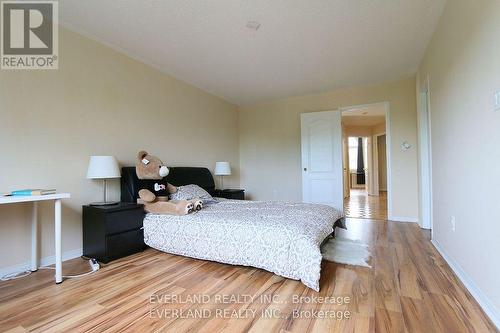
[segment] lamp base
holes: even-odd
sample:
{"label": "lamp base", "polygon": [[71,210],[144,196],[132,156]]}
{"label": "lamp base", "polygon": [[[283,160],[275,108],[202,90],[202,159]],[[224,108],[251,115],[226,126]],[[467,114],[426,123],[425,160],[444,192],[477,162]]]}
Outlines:
{"label": "lamp base", "polygon": [[219,175],[220,183],[220,190],[224,190],[223,180],[224,176],[223,175]]}
{"label": "lamp base", "polygon": [[120,202],[115,201],[111,202],[112,201],[108,201],[104,202],[95,202],[88,204],[91,206],[106,206],[118,204]]}

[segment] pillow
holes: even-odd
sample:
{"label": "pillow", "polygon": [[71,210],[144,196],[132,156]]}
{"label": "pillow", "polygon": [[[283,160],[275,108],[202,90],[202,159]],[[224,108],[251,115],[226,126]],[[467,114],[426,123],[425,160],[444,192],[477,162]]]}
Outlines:
{"label": "pillow", "polygon": [[177,192],[173,193],[169,195],[170,200],[189,200],[198,198],[202,200],[204,204],[217,202],[208,192],[199,186],[194,184],[182,186],[177,187]]}

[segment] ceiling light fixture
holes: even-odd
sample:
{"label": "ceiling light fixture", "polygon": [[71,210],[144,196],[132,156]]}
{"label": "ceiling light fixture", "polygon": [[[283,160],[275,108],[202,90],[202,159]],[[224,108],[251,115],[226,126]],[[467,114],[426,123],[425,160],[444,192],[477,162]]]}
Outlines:
{"label": "ceiling light fixture", "polygon": [[250,29],[255,30],[255,31],[259,29],[261,25],[259,22],[255,21],[248,21],[246,25],[246,27]]}

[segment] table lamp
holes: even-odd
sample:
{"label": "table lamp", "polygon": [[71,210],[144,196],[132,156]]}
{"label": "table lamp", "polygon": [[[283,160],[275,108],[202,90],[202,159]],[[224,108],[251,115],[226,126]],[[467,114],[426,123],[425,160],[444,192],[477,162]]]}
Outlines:
{"label": "table lamp", "polygon": [[220,177],[220,182],[221,190],[223,190],[224,189],[223,184],[223,177],[226,176],[231,175],[231,171],[230,164],[229,162],[216,162],[214,174]]}
{"label": "table lamp", "polygon": [[107,201],[107,179],[117,178],[121,177],[119,166],[117,161],[114,156],[92,156],[91,155],[87,172],[87,179],[103,179],[103,202],[97,202],[89,204],[95,206],[99,206],[112,205],[118,202],[113,202]]}

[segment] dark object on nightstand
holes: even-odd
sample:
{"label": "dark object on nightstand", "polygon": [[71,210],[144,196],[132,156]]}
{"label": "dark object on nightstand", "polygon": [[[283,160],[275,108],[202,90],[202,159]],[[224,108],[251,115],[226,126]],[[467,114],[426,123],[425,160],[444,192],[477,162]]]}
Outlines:
{"label": "dark object on nightstand", "polygon": [[145,215],[143,205],[132,203],[122,203],[124,202],[113,205],[105,206],[83,206],[83,255],[90,258],[94,258],[104,263],[144,250],[143,221]]}
{"label": "dark object on nightstand", "polygon": [[244,200],[244,190],[242,189],[223,189],[225,190],[216,189],[214,193],[214,197],[219,197],[228,199],[239,200]]}

